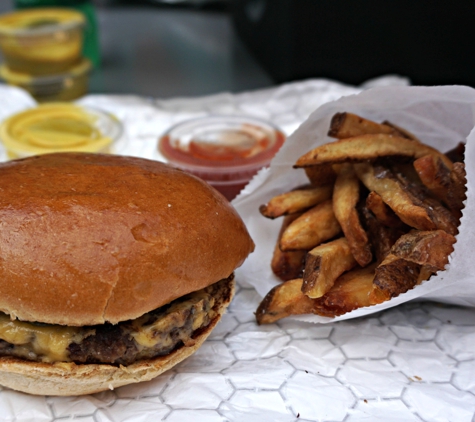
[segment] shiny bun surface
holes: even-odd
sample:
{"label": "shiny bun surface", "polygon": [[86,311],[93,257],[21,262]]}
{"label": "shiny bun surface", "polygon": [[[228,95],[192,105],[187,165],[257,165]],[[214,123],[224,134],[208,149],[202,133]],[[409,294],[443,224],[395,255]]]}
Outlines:
{"label": "shiny bun surface", "polygon": [[175,299],[227,277],[239,266],[253,249],[254,245],[240,217],[224,197],[199,179],[159,162],[138,158],[107,155],[58,152],[0,164],[0,310],[22,320],[76,326],[110,323],[136,318]]}

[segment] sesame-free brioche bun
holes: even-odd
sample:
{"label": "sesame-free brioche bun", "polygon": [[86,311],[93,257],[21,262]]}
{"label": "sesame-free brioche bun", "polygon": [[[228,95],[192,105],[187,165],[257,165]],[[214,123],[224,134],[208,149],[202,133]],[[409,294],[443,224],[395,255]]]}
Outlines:
{"label": "sesame-free brioche bun", "polygon": [[224,197],[200,179],[158,162],[139,158],[80,153],[56,153],[0,163],[0,310],[20,320],[74,326],[113,323],[136,318],[177,298],[226,278],[239,266],[253,249],[254,245],[240,217]]}

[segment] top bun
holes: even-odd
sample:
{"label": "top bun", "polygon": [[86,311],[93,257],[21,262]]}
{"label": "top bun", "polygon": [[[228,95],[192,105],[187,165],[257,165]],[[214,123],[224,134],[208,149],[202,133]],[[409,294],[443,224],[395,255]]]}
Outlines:
{"label": "top bun", "polygon": [[0,164],[0,310],[22,320],[76,326],[110,323],[136,318],[181,296],[200,289],[229,276],[253,250],[254,245],[240,217],[224,197],[200,179],[159,162],[137,158],[106,155],[74,153],[59,153],[38,156]]}

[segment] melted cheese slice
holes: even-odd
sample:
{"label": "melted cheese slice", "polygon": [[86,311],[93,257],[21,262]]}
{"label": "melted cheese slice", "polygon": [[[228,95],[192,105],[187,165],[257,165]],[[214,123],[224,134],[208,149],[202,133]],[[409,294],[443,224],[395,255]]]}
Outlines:
{"label": "melted cheese slice", "polygon": [[[155,348],[158,344],[161,349],[172,349],[180,340],[186,345],[191,345],[194,341],[192,337],[193,332],[199,328],[206,325],[216,316],[216,312],[213,308],[216,300],[207,288],[193,293],[187,298],[174,302],[156,317],[150,318],[150,313],[124,324],[123,330],[134,339],[139,351],[150,348]],[[79,343],[85,338],[96,333],[94,327],[73,327],[25,322],[17,320],[11,320],[9,316],[0,312],[0,339],[14,346],[13,355],[44,362],[70,362],[68,347],[71,343]]]}
{"label": "melted cheese slice", "polygon": [[63,361],[69,361],[67,347],[71,342],[79,340],[81,328],[77,327],[58,326],[50,325],[40,325],[14,320],[12,321],[6,314],[0,314],[0,338],[7,342],[17,346],[30,346],[29,349],[42,358],[44,362]]}
{"label": "melted cheese slice", "polygon": [[[176,303],[171,306],[165,315],[164,315],[151,324],[145,324],[145,318],[139,318],[133,322],[134,330],[131,334],[138,345],[148,348],[152,348],[160,341],[161,345],[165,347],[170,347],[174,344],[174,340],[170,334],[173,329],[178,329],[184,327],[188,319],[188,311],[193,313],[192,325],[189,331],[193,331],[202,326],[214,303],[214,299],[204,290],[196,292],[189,300]],[[178,330],[176,334],[185,344],[188,340],[189,336],[185,334],[186,330],[182,331]],[[204,307],[207,302],[207,308]]]}

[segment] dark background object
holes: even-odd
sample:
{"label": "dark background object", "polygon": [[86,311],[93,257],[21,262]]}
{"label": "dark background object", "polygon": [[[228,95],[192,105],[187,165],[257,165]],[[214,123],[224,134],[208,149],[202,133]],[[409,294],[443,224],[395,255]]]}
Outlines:
{"label": "dark background object", "polygon": [[475,33],[475,2],[463,0],[449,4],[423,0],[416,1],[408,0],[389,1],[309,0],[232,0],[231,7],[234,25],[238,34],[257,60],[277,83],[311,77],[326,77],[352,84],[359,84],[371,78],[387,74],[397,74],[411,78],[411,83],[421,85],[452,84],[475,85],[475,57],[474,53]]}
{"label": "dark background object", "polygon": [[162,7],[187,8],[191,8],[203,10],[208,10],[221,11],[226,9],[229,1],[232,0],[102,0],[105,4],[112,5],[125,5],[139,7],[144,5]]}

